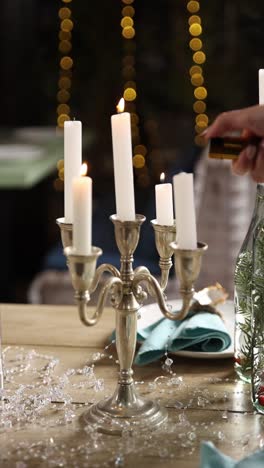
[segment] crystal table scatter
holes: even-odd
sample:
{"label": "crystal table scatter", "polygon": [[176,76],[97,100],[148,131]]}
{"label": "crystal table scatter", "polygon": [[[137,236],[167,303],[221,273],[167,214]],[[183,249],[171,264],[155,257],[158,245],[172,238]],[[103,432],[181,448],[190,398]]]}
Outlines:
{"label": "crystal table scatter", "polygon": [[[121,266],[120,271],[110,264],[102,264],[96,270],[96,261],[102,250],[94,246],[90,255],[76,255],[73,248],[70,244],[69,225],[65,225],[62,219],[57,220],[61,230],[62,238],[78,306],[80,318],[85,325],[90,326],[96,324],[102,314],[105,302],[108,295],[116,312],[116,344],[120,370],[117,387],[113,396],[94,405],[83,415],[85,424],[94,423],[100,431],[110,433],[120,433],[125,425],[156,427],[160,426],[167,418],[167,411],[155,401],[144,399],[138,396],[134,385],[132,365],[135,352],[137,328],[137,314],[145,299],[150,295],[156,299],[164,316],[172,320],[183,319],[189,311],[194,293],[193,285],[198,276],[200,271],[202,255],[207,248],[206,244],[199,243],[195,250],[181,250],[175,243],[176,230],[175,226],[162,226],[153,221],[152,223],[155,233],[156,246],[160,256],[160,265],[162,273],[161,284],[154,278],[146,267],[142,266],[133,270],[133,255],[138,243],[140,234],[140,228],[145,219],[144,215],[136,215],[135,221],[122,221],[114,214],[110,218],[114,225],[116,242],[121,256]],[[172,265],[171,257],[174,253],[176,273],[180,283],[180,292],[183,298],[182,310],[173,314],[165,302],[164,291],[167,285],[168,274]],[[106,280],[100,293],[98,303],[92,316],[88,316],[86,308],[91,293],[95,291],[104,272],[110,273],[110,278]],[[146,290],[141,286],[146,283]]]}

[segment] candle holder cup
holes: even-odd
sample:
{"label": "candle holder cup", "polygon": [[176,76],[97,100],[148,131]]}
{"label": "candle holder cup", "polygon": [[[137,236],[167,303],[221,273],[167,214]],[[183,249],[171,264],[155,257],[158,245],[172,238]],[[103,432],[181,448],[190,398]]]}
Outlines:
{"label": "candle holder cup", "polygon": [[[120,434],[123,428],[129,424],[133,427],[141,426],[151,428],[159,427],[167,418],[167,410],[161,406],[158,402],[141,398],[137,393],[134,383],[132,365],[135,353],[137,332],[137,316],[140,308],[148,295],[154,296],[164,316],[172,320],[179,320],[186,316],[191,307],[194,290],[193,284],[200,271],[202,253],[208,248],[206,244],[199,243],[196,250],[182,250],[173,242],[176,236],[176,226],[160,226],[156,220],[152,221],[157,249],[160,256],[161,279],[160,283],[151,274],[149,270],[143,266],[133,269],[133,255],[138,243],[140,234],[140,228],[145,219],[144,215],[136,215],[135,221],[122,221],[114,214],[110,218],[114,225],[116,242],[120,255],[121,265],[120,270],[109,264],[102,264],[96,269],[97,258],[103,252],[98,247],[92,247],[91,255],[81,256],[76,254],[70,244],[71,238],[68,228],[62,220],[56,220],[61,230],[62,238],[74,289],[81,321],[87,326],[95,325],[102,314],[106,299],[110,294],[111,303],[116,312],[116,345],[120,369],[117,387],[112,397],[103,400],[91,406],[82,416],[86,424],[91,423],[96,424],[96,428],[102,432],[114,434]],[[167,284],[170,269],[172,265],[171,257],[174,253],[175,266],[180,282],[180,290],[183,300],[182,309],[178,312],[172,312],[166,301],[164,294]],[[94,311],[90,314],[87,306],[91,294],[95,291],[104,272],[112,274],[105,282],[99,295],[99,299]]]}

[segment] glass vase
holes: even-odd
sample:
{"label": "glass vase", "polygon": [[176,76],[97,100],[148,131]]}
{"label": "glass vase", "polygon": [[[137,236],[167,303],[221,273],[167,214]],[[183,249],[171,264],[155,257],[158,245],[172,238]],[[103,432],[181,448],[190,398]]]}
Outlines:
{"label": "glass vase", "polygon": [[257,186],[255,206],[251,222],[247,233],[237,258],[235,268],[234,281],[235,321],[235,369],[238,375],[243,381],[251,382],[252,355],[252,299],[251,295],[252,291],[253,259],[253,252],[254,234],[260,221],[264,218],[264,184],[258,184]]}
{"label": "glass vase", "polygon": [[255,230],[253,250],[253,266],[252,289],[252,401],[258,412],[264,414],[264,220],[261,220]]}

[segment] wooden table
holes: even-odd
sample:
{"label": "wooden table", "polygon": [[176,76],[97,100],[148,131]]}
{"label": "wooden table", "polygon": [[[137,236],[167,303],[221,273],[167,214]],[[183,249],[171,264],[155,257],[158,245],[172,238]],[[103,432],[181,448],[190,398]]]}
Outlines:
{"label": "wooden table", "polygon": [[[223,452],[237,459],[243,458],[261,445],[264,439],[263,417],[254,413],[250,400],[250,388],[236,379],[231,359],[219,360],[195,360],[175,356],[173,370],[178,377],[182,376],[182,384],[168,385],[170,376],[162,370],[160,362],[141,368],[135,367],[135,380],[145,382],[138,385],[140,393],[159,399],[169,410],[169,424],[150,438],[151,428],[147,436],[124,438],[124,437],[100,435],[98,439],[95,433],[84,432],[79,418],[75,418],[75,423],[46,428],[35,423],[27,427],[14,427],[4,432],[0,427],[0,467],[15,467],[17,459],[12,453],[21,441],[25,442],[27,456],[24,467],[43,466],[55,466],[84,467],[88,466],[169,467],[189,468],[198,466],[200,444],[201,440],[211,440]],[[103,349],[114,326],[114,314],[111,309],[106,309],[99,324],[92,328],[86,328],[80,323],[76,308],[71,306],[51,306],[15,305],[1,305],[3,345],[22,346],[25,350],[33,349],[42,354],[56,356],[60,360],[55,372],[62,374],[69,368],[79,368],[92,362],[92,356]],[[105,382],[105,392],[111,393],[114,389],[117,376],[115,359],[105,358],[95,363],[95,373],[98,378],[103,378]],[[85,404],[89,405],[93,398],[101,399],[103,394],[81,388],[70,388],[73,399],[72,405],[77,416],[83,412]],[[43,441],[50,445],[45,448],[43,459],[39,459],[33,448],[28,449],[30,442],[36,447]],[[65,453],[61,465],[53,459],[55,444],[61,444]],[[85,458],[84,453],[84,445],[94,446],[94,452]],[[45,417],[48,421],[53,417],[54,407],[52,404]],[[159,380],[160,384],[153,388],[153,382],[156,377],[162,375],[166,377]],[[7,453],[7,459],[3,462],[1,458],[3,453]],[[106,352],[111,355],[114,351],[110,349]],[[61,405],[59,400],[54,404]]]}

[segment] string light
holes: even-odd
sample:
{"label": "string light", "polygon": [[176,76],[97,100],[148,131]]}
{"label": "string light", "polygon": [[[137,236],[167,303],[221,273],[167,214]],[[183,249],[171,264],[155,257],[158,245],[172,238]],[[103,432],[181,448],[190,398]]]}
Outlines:
{"label": "string light", "polygon": [[[74,25],[72,18],[72,14],[70,6],[72,0],[63,0],[58,12],[58,16],[60,20],[59,43],[58,47],[61,57],[59,62],[60,68],[60,75],[58,81],[58,85],[57,100],[59,104],[57,107],[57,124],[59,128],[63,128],[65,120],[70,120],[70,106],[69,102],[71,97],[71,88],[72,84],[71,77],[71,73],[73,65],[73,60],[70,54],[72,47],[71,39],[72,37],[72,32]],[[63,5],[67,3],[67,6]]]}
{"label": "string light", "polygon": [[194,95],[195,101],[193,105],[193,109],[196,115],[195,120],[195,133],[196,131],[195,142],[197,145],[202,146],[204,142],[200,134],[202,132],[208,127],[209,119],[206,113],[206,106],[207,90],[204,83],[203,67],[206,61],[206,55],[203,51],[203,44],[201,36],[203,31],[201,17],[197,14],[200,10],[200,4],[198,0],[194,1],[192,0],[187,2],[187,10],[190,15],[188,19],[190,37],[189,46],[192,52],[192,59],[194,64],[190,68],[189,72],[192,86],[194,87]]}
{"label": "string light", "polygon": [[141,144],[141,138],[139,125],[140,123],[136,108],[137,92],[136,78],[135,59],[134,53],[135,51],[135,41],[136,33],[134,17],[135,17],[135,13],[134,0],[121,0],[122,4],[122,17],[120,23],[122,29],[121,31],[124,42],[124,47],[125,53],[122,62],[122,75],[124,79],[123,92],[123,97],[126,102],[126,110],[131,114],[131,128],[133,151],[133,166],[134,166],[138,184],[144,187],[148,186],[150,183],[150,178],[146,162],[147,149],[145,145]]}
{"label": "string light", "polygon": [[[71,111],[69,102],[71,97],[72,76],[73,60],[70,54],[72,49],[72,45],[71,41],[72,37],[72,32],[74,25],[72,18],[71,5],[72,0],[61,0],[62,2],[59,8],[58,15],[60,22],[60,30],[58,35],[59,41],[58,49],[61,56],[59,60],[60,71],[59,73],[57,97],[57,106],[56,110],[57,114],[57,125],[61,130],[64,126],[64,122],[70,120],[70,113]],[[54,183],[54,187],[56,191],[63,191],[64,186],[63,182],[64,178],[64,161],[62,160],[57,162],[58,176]]]}

